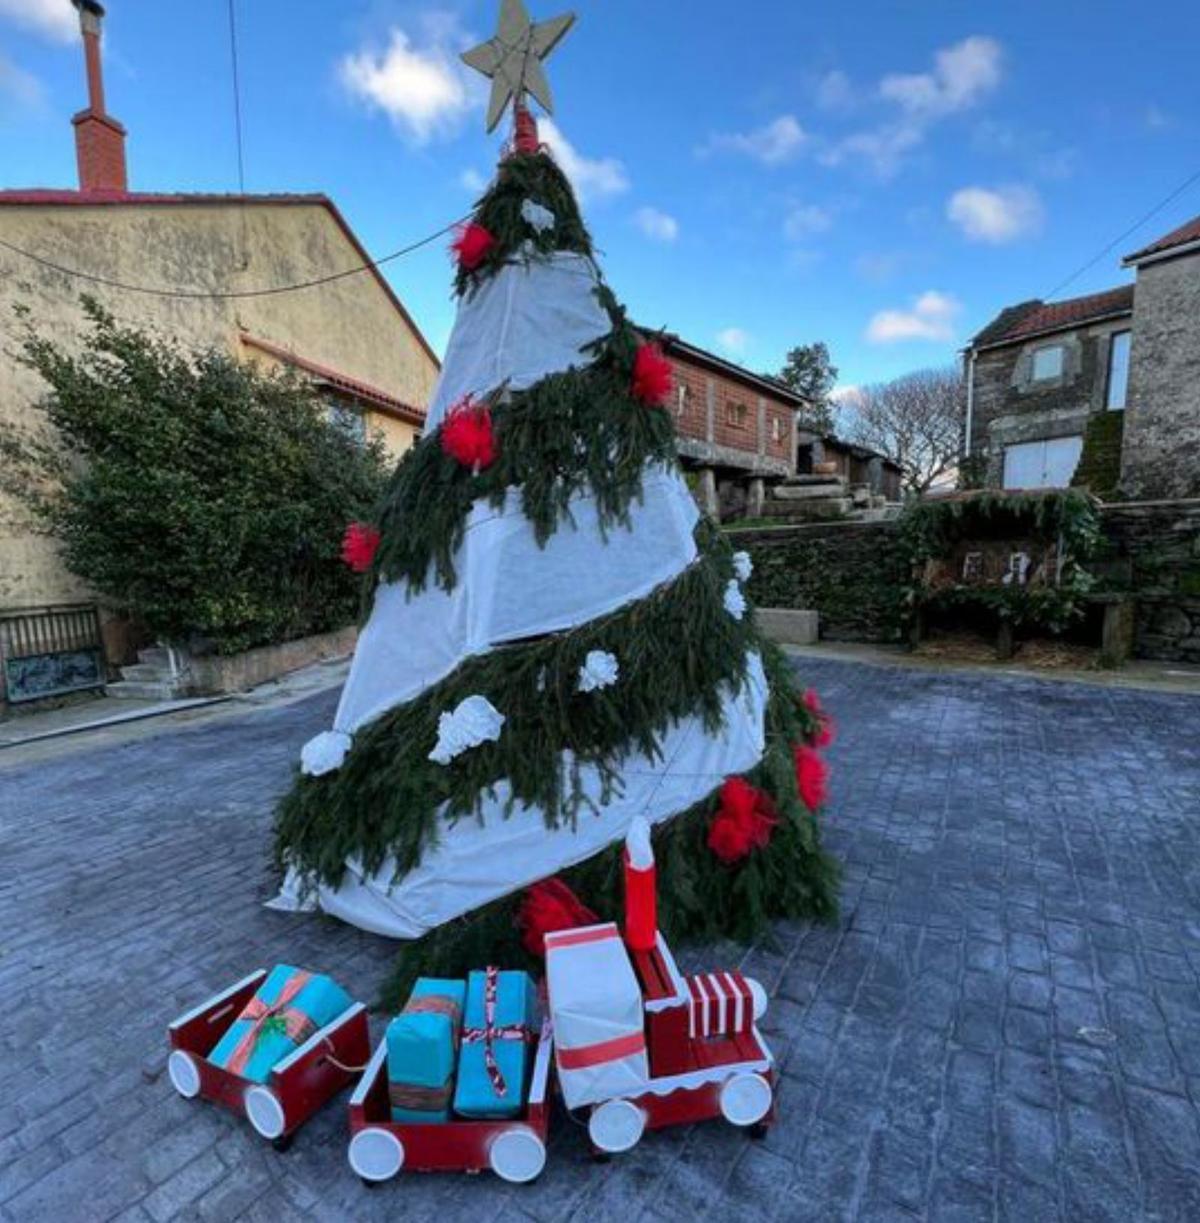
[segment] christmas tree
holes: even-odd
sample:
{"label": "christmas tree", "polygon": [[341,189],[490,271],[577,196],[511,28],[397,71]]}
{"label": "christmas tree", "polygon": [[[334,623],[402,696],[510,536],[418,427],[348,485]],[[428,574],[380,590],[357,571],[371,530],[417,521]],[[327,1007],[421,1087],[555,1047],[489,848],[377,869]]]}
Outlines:
{"label": "christmas tree", "polygon": [[677,462],[670,411],[671,369],[656,342],[635,329],[603,279],[570,183],[539,140],[525,94],[552,108],[541,63],[574,18],[531,24],[520,0],[504,0],[499,35],[463,58],[493,79],[489,131],[513,102],[515,139],[456,242],[458,313],[422,441],[400,462],[373,523],[352,526],[344,543],[347,562],[364,571],[366,620],[332,728],[304,746],[300,776],[278,812],[277,857],[287,874],[279,906],[308,902],[367,929],[408,940],[394,986],[398,995],[416,972],[450,973],[519,955],[521,928],[554,921],[575,899],[606,917],[619,913],[621,840],[635,815],[653,824],[663,927],[666,937],[751,937],[773,918],[833,914],[833,869],[821,850],[815,816],[823,798],[824,766],[818,751],[831,732],[814,696],[798,697],[785,658],[761,636],[742,589],[751,565],[699,514]]}

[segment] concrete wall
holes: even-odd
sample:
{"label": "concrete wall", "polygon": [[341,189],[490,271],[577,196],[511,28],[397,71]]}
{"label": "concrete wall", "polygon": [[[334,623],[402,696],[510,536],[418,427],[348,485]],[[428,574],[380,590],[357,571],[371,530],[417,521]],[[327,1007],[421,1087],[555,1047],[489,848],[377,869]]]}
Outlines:
{"label": "concrete wall", "polygon": [[[410,404],[427,404],[438,368],[373,275],[366,273],[300,292],[232,301],[172,299],[122,293],[84,284],[0,249],[0,430],[37,427],[40,417],[33,407],[45,390],[39,379],[13,359],[20,328],[13,307],[26,306],[42,334],[69,347],[77,346],[83,327],[78,295],[87,288],[124,322],[155,328],[189,346],[215,346],[236,352],[239,328],[373,385]],[[317,203],[197,203],[150,205],[5,205],[0,208],[0,237],[60,263],[126,282],[205,288],[238,288],[299,282],[357,265],[362,259],[328,210]],[[59,562],[52,542],[37,533],[22,506],[0,498],[0,606],[10,607],[87,598],[89,593]],[[383,426],[392,445],[403,446],[411,429],[396,421]]]}
{"label": "concrete wall", "polygon": [[[1018,443],[1083,434],[1090,415],[1105,410],[1109,345],[1112,333],[1130,328],[1128,318],[1102,323],[981,352],[975,362],[970,454],[986,456],[985,485],[996,488],[1003,485],[1004,448]],[[1036,381],[1032,379],[1033,351],[1048,344],[1061,344],[1065,350],[1061,377]]]}
{"label": "concrete wall", "polygon": [[1134,337],[1131,353],[1129,400],[1122,451],[1122,489],[1132,498],[1200,497],[1200,253],[1143,265],[1138,272],[1134,312]]}

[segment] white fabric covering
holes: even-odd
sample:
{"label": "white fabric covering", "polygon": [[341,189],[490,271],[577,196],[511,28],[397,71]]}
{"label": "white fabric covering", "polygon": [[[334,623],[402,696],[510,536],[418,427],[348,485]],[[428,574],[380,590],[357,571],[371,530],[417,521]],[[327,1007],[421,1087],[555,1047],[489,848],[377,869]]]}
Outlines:
{"label": "white fabric covering", "polygon": [[448,764],[459,754],[486,741],[495,741],[501,734],[505,718],[484,696],[476,694],[463,699],[453,711],[442,712],[439,719],[437,743],[427,758],[443,765]]}
{"label": "white fabric covering", "polygon": [[305,775],[319,776],[339,768],[351,745],[350,735],[335,731],[326,731],[319,734],[307,742],[301,750],[301,770]]}
{"label": "white fabric covering", "polygon": [[508,264],[461,300],[446,352],[443,370],[425,424],[427,433],[438,427],[448,408],[467,394],[486,395],[506,382],[511,390],[526,389],[550,374],[590,364],[593,358],[581,352],[582,347],[608,334],[613,324],[594,294],[600,282],[593,263],[584,255],[558,251],[552,255]]}
{"label": "white fabric covering", "polygon": [[610,527],[602,534],[595,499],[587,492],[570,502],[575,526],[564,520],[542,549],[538,547],[533,528],[521,509],[519,492],[512,490],[500,511],[481,500],[474,505],[457,559],[458,574],[455,588],[449,593],[433,584],[410,599],[405,582],[380,586],[371,615],[361,634],[333,725],[349,734],[387,710],[410,699],[452,671],[465,657],[489,651],[495,644],[573,627],[615,610],[682,572],[697,557],[693,535],[699,512],[679,473],[654,465],[644,472],[644,502],[630,506],[632,528]]}
{"label": "white fabric covering", "polygon": [[[416,938],[431,928],[583,860],[623,836],[637,814],[654,824],[684,810],[717,787],[726,776],[747,771],[760,760],[764,751],[764,719],[768,690],[759,655],[749,655],[746,682],[737,692],[727,691],[724,701],[725,726],[715,735],[708,735],[699,716],[676,722],[661,738],[661,760],[634,753],[623,764],[624,789],[596,814],[582,808],[576,829],[547,830],[541,810],[518,805],[506,819],[503,809],[511,791],[505,781],[497,784],[494,797],[484,799],[482,821],[470,817],[442,824],[439,843],[426,851],[420,864],[393,886],[391,863],[367,878],[352,859],[338,889],[317,885],[317,903],[326,912],[369,931],[396,938]],[[599,804],[602,786],[599,771],[583,766],[580,779],[583,793]],[[300,889],[291,871],[273,908],[291,909]]]}

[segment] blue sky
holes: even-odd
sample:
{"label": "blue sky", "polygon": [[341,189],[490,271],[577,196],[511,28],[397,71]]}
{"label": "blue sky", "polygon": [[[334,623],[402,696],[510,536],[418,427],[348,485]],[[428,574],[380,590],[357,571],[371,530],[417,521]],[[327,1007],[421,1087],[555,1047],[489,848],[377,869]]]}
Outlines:
{"label": "blue sky", "polygon": [[[640,322],[669,328],[759,370],[777,368],[789,345],[821,339],[828,343],[845,385],[875,381],[952,359],[957,347],[1006,303],[1044,296],[1200,167],[1200,105],[1195,64],[1200,8],[1193,3],[1015,0],[1005,3],[716,3],[711,0],[573,0],[580,21],[547,64],[557,108],[550,135],[576,181],[610,281]],[[498,2],[375,0],[237,0],[248,191],[328,191],[373,253],[385,254],[463,214],[495,161],[498,141],[482,130],[486,83],[458,65],[456,52],[492,34]],[[108,108],[128,126],[131,185],[142,190],[235,190],[237,185],[225,0],[110,0],[106,31]],[[0,186],[74,186],[74,158],[69,116],[85,102],[81,60],[69,0],[0,0]],[[436,348],[443,347],[453,316],[447,256],[434,248],[391,266],[388,274]],[[1200,182],[1057,296],[1072,296],[1122,282],[1118,256],[1200,211]],[[534,18],[554,15],[560,5],[533,0]]]}

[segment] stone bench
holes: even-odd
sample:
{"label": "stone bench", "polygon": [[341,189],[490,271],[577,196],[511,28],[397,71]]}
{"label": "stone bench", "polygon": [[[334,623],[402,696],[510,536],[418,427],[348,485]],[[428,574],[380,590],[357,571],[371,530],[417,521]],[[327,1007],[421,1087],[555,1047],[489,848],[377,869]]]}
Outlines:
{"label": "stone bench", "polygon": [[785,608],[757,608],[756,613],[757,621],[765,634],[773,640],[782,644],[801,645],[817,644],[819,632],[819,616],[817,611]]}

